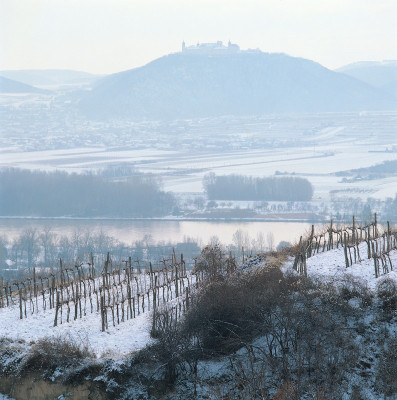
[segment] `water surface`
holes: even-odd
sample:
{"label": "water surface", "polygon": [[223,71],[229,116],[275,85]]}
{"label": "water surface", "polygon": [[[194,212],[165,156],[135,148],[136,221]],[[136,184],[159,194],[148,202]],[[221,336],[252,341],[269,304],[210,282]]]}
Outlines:
{"label": "water surface", "polygon": [[257,238],[258,234],[262,233],[265,241],[267,241],[268,234],[273,233],[275,246],[281,241],[293,242],[298,241],[300,236],[309,230],[311,224],[303,222],[257,222],[233,221],[229,222],[219,221],[179,221],[157,220],[111,220],[89,219],[29,219],[7,218],[0,220],[0,235],[6,234],[10,239],[16,238],[24,229],[34,228],[40,231],[48,227],[55,233],[61,235],[70,235],[76,231],[97,233],[101,230],[108,235],[116,238],[122,242],[130,244],[143,239],[147,234],[155,242],[168,242],[175,243],[180,242],[189,237],[199,241],[204,246],[216,235],[223,244],[233,243],[233,236],[237,230],[241,230],[253,239]]}

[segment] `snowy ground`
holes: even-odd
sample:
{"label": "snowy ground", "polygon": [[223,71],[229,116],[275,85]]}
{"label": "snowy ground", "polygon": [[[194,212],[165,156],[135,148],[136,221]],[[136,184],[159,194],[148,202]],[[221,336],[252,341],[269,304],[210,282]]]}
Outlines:
{"label": "snowy ground", "polygon": [[0,393],[0,400],[13,400],[11,398],[6,395]]}
{"label": "snowy ground", "polygon": [[31,315],[21,320],[19,318],[18,306],[9,307],[0,310],[0,337],[6,337],[18,341],[22,340],[28,343],[36,341],[45,337],[68,337],[75,343],[84,345],[88,344],[97,357],[105,356],[115,358],[141,349],[151,342],[150,333],[151,322],[150,313],[145,313],[138,316],[134,319],[126,321],[115,327],[109,325],[109,329],[105,332],[101,332],[101,321],[99,313],[88,314],[81,319],[72,320],[68,323],[64,322],[56,327],[54,327],[54,310]]}

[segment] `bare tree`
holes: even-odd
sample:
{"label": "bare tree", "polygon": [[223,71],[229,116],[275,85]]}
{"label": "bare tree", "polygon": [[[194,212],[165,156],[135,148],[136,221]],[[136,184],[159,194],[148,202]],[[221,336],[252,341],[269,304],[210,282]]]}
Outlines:
{"label": "bare tree", "polygon": [[274,250],[274,246],[275,242],[274,235],[272,232],[268,232],[266,237],[267,239],[267,243],[269,251],[273,251]]}
{"label": "bare tree", "polygon": [[44,227],[43,231],[39,234],[39,244],[43,247],[44,253],[44,265],[48,266],[54,263],[57,258],[57,235],[52,231],[51,227]]}
{"label": "bare tree", "polygon": [[256,236],[256,239],[252,242],[254,242],[254,246],[255,250],[259,252],[263,252],[265,249],[265,238],[263,232],[258,232]]}
{"label": "bare tree", "polygon": [[0,236],[0,268],[4,267],[6,264],[7,255],[8,255],[7,249],[8,241],[7,237],[4,235],[2,236]]}
{"label": "bare tree", "polygon": [[26,228],[22,233],[20,237],[20,245],[23,252],[26,252],[27,260],[27,266],[30,271],[33,266],[36,257],[39,251],[38,242],[38,234],[36,228]]}

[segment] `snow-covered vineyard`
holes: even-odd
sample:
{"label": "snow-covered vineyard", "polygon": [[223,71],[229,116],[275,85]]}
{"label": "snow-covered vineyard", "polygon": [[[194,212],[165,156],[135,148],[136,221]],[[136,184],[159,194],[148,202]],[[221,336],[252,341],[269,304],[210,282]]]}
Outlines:
{"label": "snow-covered vineyard", "polygon": [[357,279],[369,289],[373,291],[379,282],[386,278],[397,280],[397,232],[392,230],[389,224],[383,229],[377,225],[375,214],[375,221],[365,226],[357,225],[353,216],[353,226],[333,227],[332,222],[327,228],[316,234],[313,226],[309,236],[305,241],[301,238],[298,247],[299,251],[293,262],[289,262],[284,266],[284,270],[291,268],[303,275],[335,282],[342,281],[347,277],[351,277]]}
{"label": "snow-covered vineyard", "polygon": [[[184,260],[173,255],[171,259],[155,267],[150,264],[144,267],[128,259],[123,265],[115,266],[109,257],[103,266],[94,266],[94,262],[68,267],[60,265],[58,270],[49,275],[37,273],[34,269],[30,278],[22,282],[1,282],[0,309],[0,336],[30,343],[45,337],[69,336],[74,341],[88,344],[98,357],[105,355],[115,357],[139,350],[152,341],[150,334],[154,321],[152,314],[166,305],[171,309],[170,318],[179,319],[189,307],[190,293],[200,286],[200,273],[193,273],[187,269]],[[375,222],[365,226],[333,227],[332,223],[318,234],[313,229],[308,238],[300,240],[299,253],[283,265],[282,270],[286,272],[292,269],[302,274],[316,278],[342,282],[348,277],[353,277],[372,290],[387,277],[397,280],[397,233],[388,228],[383,231]],[[241,267],[246,269],[255,264],[253,259]]]}
{"label": "snow-covered vineyard", "polygon": [[165,260],[155,268],[151,263],[147,266],[141,266],[138,261],[134,263],[129,259],[121,266],[113,266],[110,256],[101,268],[95,267],[93,262],[74,266],[73,268],[60,265],[59,269],[48,275],[38,273],[34,270],[31,278],[21,282],[4,283],[2,279],[0,302],[0,336],[28,342],[33,342],[47,336],[54,337],[66,335],[75,342],[88,344],[98,357],[105,355],[115,357],[139,350],[151,342],[150,333],[153,326],[152,314],[166,305],[169,309],[170,323],[174,317],[176,321],[188,309],[190,294],[200,285],[200,274],[188,271],[182,255],[178,261],[174,253],[171,260]]}
{"label": "snow-covered vineyard", "polygon": [[[116,398],[171,399],[175,390],[182,399],[209,399],[217,389],[231,395],[230,399],[244,398],[354,399],[377,400],[387,392],[386,400],[395,399],[395,358],[397,279],[397,233],[388,225],[383,228],[376,220],[364,226],[354,221],[351,226],[325,226],[312,230],[294,246],[281,253],[256,254],[238,266],[232,254],[227,255],[220,246],[206,246],[192,270],[188,270],[182,256],[173,255],[158,265],[143,265],[128,259],[121,265],[113,265],[110,255],[103,265],[94,265],[93,261],[73,267],[62,265],[49,276],[36,271],[23,282],[1,283],[0,310],[0,342],[2,367],[5,374],[0,381],[8,385],[6,392],[18,399],[27,398],[28,386],[19,389],[9,381],[9,374],[17,373],[22,384],[33,360],[39,360],[40,379],[53,394],[74,390],[70,384],[76,374],[80,376],[79,385],[88,385],[91,392],[106,398],[108,392]],[[165,381],[171,382],[161,397],[151,396],[152,387]],[[58,341],[60,351],[52,363],[48,359]],[[89,349],[76,359],[72,349]],[[60,382],[63,386],[58,389],[52,382]],[[268,393],[263,397],[257,397],[257,392]],[[62,350],[69,354],[63,360]]]}

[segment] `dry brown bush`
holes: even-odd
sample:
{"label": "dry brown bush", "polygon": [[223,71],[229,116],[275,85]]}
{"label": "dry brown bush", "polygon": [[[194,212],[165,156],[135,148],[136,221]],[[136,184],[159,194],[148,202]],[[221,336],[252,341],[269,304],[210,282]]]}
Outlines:
{"label": "dry brown bush", "polygon": [[246,341],[258,334],[260,316],[264,307],[270,307],[283,292],[282,286],[285,286],[285,281],[279,268],[269,268],[238,276],[231,276],[222,282],[218,281],[212,282],[202,289],[185,319],[183,329],[188,335],[197,336],[200,340],[204,352],[212,353],[228,353],[240,347]]}
{"label": "dry brown bush", "polygon": [[56,369],[79,364],[83,360],[89,358],[95,358],[89,347],[88,343],[79,343],[67,337],[52,337],[41,339],[32,345],[31,349],[24,361],[22,371],[45,371],[50,372]]}
{"label": "dry brown bush", "polygon": [[342,281],[337,281],[338,287],[337,285],[338,294],[343,300],[348,301],[351,299],[356,298],[360,299],[362,307],[370,306],[372,303],[372,294],[371,292],[363,281],[350,275],[346,275]]}
{"label": "dry brown bush", "polygon": [[218,280],[222,280],[226,275],[231,273],[235,271],[236,267],[235,258],[231,255],[226,255],[222,248],[219,244],[205,246],[201,253],[199,259],[193,270],[193,273],[203,273],[205,278],[211,281]]}

